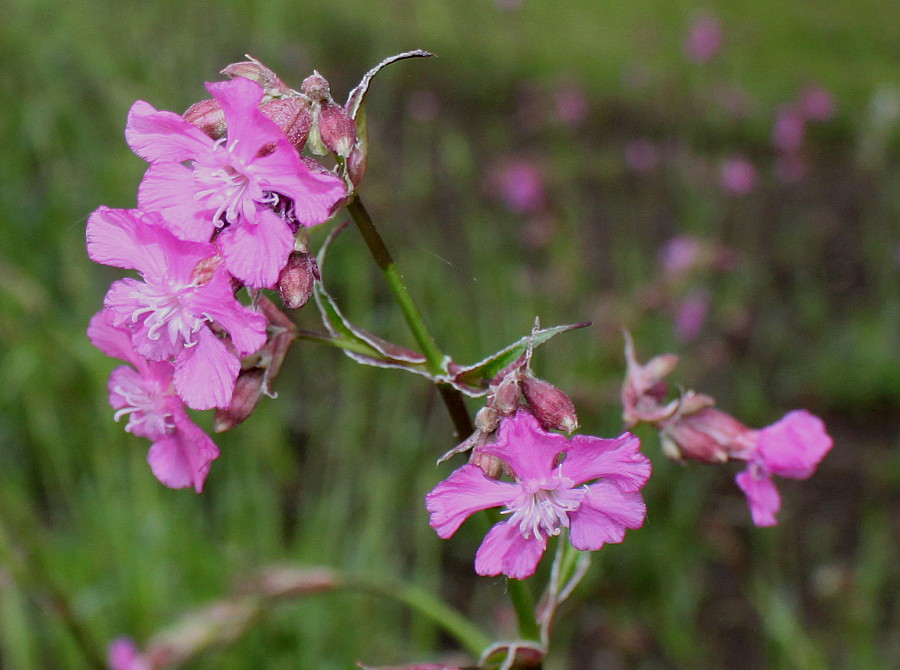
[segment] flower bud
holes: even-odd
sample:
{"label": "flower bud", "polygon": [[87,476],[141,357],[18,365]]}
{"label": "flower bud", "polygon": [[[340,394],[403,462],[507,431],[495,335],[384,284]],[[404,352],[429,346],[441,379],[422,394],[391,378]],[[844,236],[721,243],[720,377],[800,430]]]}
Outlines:
{"label": "flower bud", "polygon": [[297,309],[306,304],[313,291],[314,282],[320,278],[318,267],[314,258],[309,253],[294,251],[289,256],[287,263],[280,273],[277,285],[282,302],[286,308]]}
{"label": "flower bud", "polygon": [[319,112],[318,125],[321,138],[324,145],[335,154],[343,158],[349,157],[356,144],[357,135],[355,122],[340,106],[330,100],[323,101]]}
{"label": "flower bud", "polygon": [[315,70],[314,73],[302,81],[300,91],[314,101],[322,101],[331,100],[330,86],[327,80]]}
{"label": "flower bud", "polygon": [[248,418],[256,406],[263,394],[266,383],[266,370],[259,368],[240,371],[236,380],[230,405],[224,409],[218,408],[215,413],[214,424],[214,431],[218,433],[227,431],[238,425]]}
{"label": "flower bud", "polygon": [[298,152],[302,150],[307,140],[312,124],[312,114],[309,101],[300,96],[293,96],[274,99],[261,104],[260,111],[280,127],[288,140]]}
{"label": "flower bud", "polygon": [[183,115],[183,119],[196,126],[209,137],[215,140],[221,139],[226,133],[226,121],[224,113],[219,104],[215,99],[206,99],[195,103],[188,108]]}
{"label": "flower bud", "polygon": [[663,425],[661,435],[664,450],[669,457],[677,460],[686,459],[710,463],[724,463],[737,453],[743,453],[756,442],[758,431],[750,429],[731,416],[712,407],[707,406],[692,413],[677,412],[671,419]]}
{"label": "flower bud", "polygon": [[522,379],[521,386],[524,397],[531,413],[545,430],[560,430],[570,434],[578,428],[578,421],[574,405],[566,394],[548,382],[536,378],[527,373]]}
{"label": "flower bud", "polygon": [[508,375],[498,384],[493,393],[490,402],[492,408],[502,416],[512,416],[518,408],[519,404],[520,394],[518,376],[515,372]]}
{"label": "flower bud", "polygon": [[252,60],[230,64],[220,72],[230,78],[241,77],[249,79],[261,85],[264,89],[266,95],[270,97],[279,97],[289,95],[291,91],[278,77],[273,71],[258,61],[248,56]]}

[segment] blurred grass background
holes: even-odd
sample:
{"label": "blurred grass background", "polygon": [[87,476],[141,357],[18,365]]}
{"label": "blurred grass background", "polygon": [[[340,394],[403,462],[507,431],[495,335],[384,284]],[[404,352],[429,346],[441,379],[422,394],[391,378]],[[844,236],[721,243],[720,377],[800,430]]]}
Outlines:
{"label": "blurred grass background", "polygon": [[[341,99],[367,69],[389,54],[422,47],[440,58],[397,64],[378,76],[369,99],[372,154],[362,194],[445,350],[462,363],[476,360],[526,333],[537,314],[545,325],[593,319],[594,327],[555,340],[536,357],[537,372],[573,395],[586,433],[612,435],[620,429],[617,395],[623,368],[620,326],[633,329],[641,359],[668,350],[684,357],[673,381],[716,395],[722,408],[759,427],[802,405],[824,416],[835,438],[834,450],[809,482],[781,482],[784,504],[777,529],[754,529],[730,468],[679,467],[662,459],[654,434],[641,434],[656,468],[647,491],[649,522],[620,545],[605,548],[558,629],[549,668],[879,668],[900,666],[900,421],[900,207],[898,7],[884,1],[615,3],[466,0],[300,2],[8,0],[0,37],[0,668],[93,668],[78,639],[99,649],[123,633],[141,642],[186,611],[226,594],[240,579],[273,562],[319,563],[365,573],[374,567],[444,592],[481,622],[502,621],[503,581],[473,579],[470,567],[478,532],[467,526],[452,543],[440,543],[428,527],[421,496],[450,471],[432,464],[452,443],[450,424],[425,382],[394,372],[360,368],[334,351],[298,345],[276,385],[280,398],[265,402],[245,425],[216,439],[222,450],[202,495],[162,488],[145,466],[146,442],[125,434],[106,403],[105,378],[114,364],[88,344],[83,330],[117,271],[91,264],[84,254],[84,220],[96,206],[131,207],[144,166],[121,137],[128,107],[139,97],[161,109],[182,110],[201,96],[223,66],[252,53],[294,86],[317,68]],[[431,626],[390,603],[361,595],[322,596],[275,610],[235,644],[207,652],[186,668],[348,668],[357,660],[382,664],[437,658],[453,646]],[[331,289],[358,324],[405,342],[402,324],[353,230],[336,242],[327,271]],[[788,151],[772,141],[775,119],[810,85],[826,90],[835,107]],[[682,48],[691,26],[705,14],[720,21],[722,48],[705,64],[686,59]],[[666,272],[659,256],[668,241],[686,236],[704,251],[688,272]],[[316,315],[305,309],[296,319],[313,328]],[[533,183],[530,198],[508,184]],[[724,174],[738,164],[736,183]]]}

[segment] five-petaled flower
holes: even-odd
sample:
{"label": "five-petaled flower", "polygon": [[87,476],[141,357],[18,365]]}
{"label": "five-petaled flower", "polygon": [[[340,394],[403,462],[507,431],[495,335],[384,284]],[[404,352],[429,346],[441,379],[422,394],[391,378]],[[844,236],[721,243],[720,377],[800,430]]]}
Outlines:
{"label": "five-petaled flower", "polygon": [[301,159],[279,127],[258,109],[264,94],[261,85],[240,76],[230,81],[206,84],[222,110],[227,124],[227,136],[215,141],[176,113],[157,110],[145,101],[134,102],[127,121],[126,138],[133,151],[151,164],[139,186],[138,201],[141,210],[159,212],[172,226],[178,236],[189,241],[208,242],[214,237],[230,273],[248,285],[260,288],[273,287],[293,248],[297,225],[312,226],[327,221],[334,206],[347,194],[342,179]]}
{"label": "five-petaled flower", "polygon": [[512,475],[512,481],[493,480],[474,464],[463,465],[425,496],[431,524],[441,538],[449,538],[472,513],[500,506],[506,519],[493,525],[476,553],[475,568],[479,575],[492,576],[502,573],[512,578],[523,579],[533,574],[546,548],[548,537],[558,535],[567,527],[571,545],[580,550],[598,550],[603,544],[622,542],[626,528],[634,529],[643,525],[646,507],[639,491],[650,475],[650,461],[638,451],[639,440],[628,432],[613,440],[578,434],[571,439],[543,430],[531,414],[521,410],[501,423],[496,440],[478,450],[500,460]]}
{"label": "five-petaled flower", "polygon": [[152,442],[147,459],[153,473],[159,481],[171,488],[192,487],[200,493],[211,463],[219,454],[219,450],[209,437],[189,419],[173,385],[174,366],[169,361],[149,361],[135,352],[127,328],[113,326],[111,311],[103,309],[92,318],[87,331],[90,341],[106,355],[126,361],[129,365],[118,366],[111,372],[108,383],[109,401],[115,411],[115,420],[128,416],[126,431],[148,439]]}
{"label": "five-petaled flower", "polygon": [[113,282],[103,304],[111,311],[113,325],[127,327],[135,351],[150,361],[174,361],[174,385],[179,395],[189,407],[200,410],[228,406],[240,367],[239,358],[258,350],[266,341],[266,321],[262,315],[240,304],[234,297],[229,274],[215,261],[216,249],[209,243],[183,241],[174,236],[158,217],[136,210],[120,210],[101,207],[90,215],[87,227],[88,256],[96,262],[138,271],[144,281],[128,278]]}

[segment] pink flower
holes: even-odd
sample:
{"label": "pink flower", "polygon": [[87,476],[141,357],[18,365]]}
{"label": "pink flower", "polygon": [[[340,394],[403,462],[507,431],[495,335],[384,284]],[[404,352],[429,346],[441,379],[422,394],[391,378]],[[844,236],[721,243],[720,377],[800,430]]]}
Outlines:
{"label": "pink flower", "polygon": [[479,450],[502,461],[512,473],[513,482],[490,479],[478,466],[467,464],[456,470],[426,496],[426,507],[430,515],[430,524],[441,538],[449,538],[472,513],[499,506],[507,518],[492,527],[476,553],[475,568],[478,574],[486,576],[502,574],[521,580],[533,574],[546,548],[548,537],[558,535],[567,527],[572,546],[580,550],[598,550],[603,544],[622,542],[626,528],[639,528],[643,523],[646,509],[639,491],[650,475],[650,461],[638,452],[639,440],[628,432],[614,440],[578,435],[569,440],[561,435],[544,431],[530,413],[520,411],[502,422],[495,441]]}
{"label": "pink flower", "polygon": [[799,105],[802,112],[808,119],[821,122],[828,121],[834,116],[836,107],[834,99],[830,92],[819,86],[807,86],[801,92],[799,96]]}
{"label": "pink flower", "polygon": [[777,422],[759,431],[755,447],[745,457],[748,462],[748,468],[736,476],[736,482],[746,495],[754,524],[758,526],[771,526],[776,524],[775,514],[779,511],[781,502],[779,494],[772,480],[772,475],[802,480],[809,478],[832,446],[832,440],[826,432],[822,420],[804,410],[796,410],[789,413]]}
{"label": "pink flower", "polygon": [[674,326],[675,335],[680,341],[687,342],[693,340],[698,336],[706,319],[710,301],[709,292],[704,289],[695,289],[677,303]]}
{"label": "pink flower", "polygon": [[228,406],[240,365],[239,358],[255,351],[266,342],[265,317],[239,303],[234,297],[229,276],[215,260],[216,250],[213,244],[181,241],[168,231],[157,217],[135,210],[119,210],[102,207],[91,214],[87,227],[88,256],[96,262],[139,271],[144,281],[129,278],[115,281],[107,293],[104,304],[111,311],[113,326],[128,328],[134,351],[152,361],[174,361],[174,386],[186,404],[194,410]]}
{"label": "pink flower", "polygon": [[125,136],[132,150],[151,164],[139,188],[139,205],[143,210],[159,212],[172,225],[179,238],[206,243],[221,229],[216,240],[231,274],[253,287],[272,287],[292,248],[295,225],[311,226],[324,222],[346,192],[342,181],[330,173],[312,169],[302,161],[278,126],[258,110],[264,89],[256,83],[239,76],[231,81],[206,84],[223,111],[227,125],[227,138],[215,141],[177,114],[157,110],[144,101],[135,102],[130,111]]}
{"label": "pink flower", "polygon": [[775,117],[772,135],[772,145],[781,152],[796,152],[801,146],[805,137],[806,116],[802,110],[792,104],[780,106]]}
{"label": "pink flower", "polygon": [[506,164],[496,168],[489,178],[489,188],[497,192],[507,208],[511,212],[524,214],[535,212],[543,208],[545,204],[545,197],[543,180],[539,167],[529,160],[521,159]]}
{"label": "pink flower", "polygon": [[121,637],[112,641],[108,647],[107,660],[109,670],[152,670],[153,667],[149,660],[139,654],[133,642],[129,638]]}
{"label": "pink flower", "polygon": [[740,156],[735,156],[723,161],[720,170],[720,184],[723,190],[734,195],[742,196],[748,194],[755,188],[757,179],[756,169],[750,161]]}
{"label": "pink flower", "polygon": [[111,372],[108,384],[110,405],[116,410],[115,420],[128,416],[128,421],[125,430],[152,442],[148,455],[148,462],[153,473],[161,483],[171,488],[182,488],[193,486],[197,492],[201,491],[212,461],[219,455],[219,450],[209,437],[189,419],[185,411],[184,404],[175,392],[173,381],[174,367],[169,361],[149,361],[136,353],[132,348],[131,335],[126,328],[113,326],[111,312],[103,309],[91,319],[87,334],[92,343],[107,355],[131,363],[117,367]]}
{"label": "pink flower", "polygon": [[696,19],[691,26],[683,47],[685,56],[688,60],[700,64],[708,62],[713,59],[721,48],[722,40],[722,31],[720,23],[716,17],[709,15],[702,15]]}

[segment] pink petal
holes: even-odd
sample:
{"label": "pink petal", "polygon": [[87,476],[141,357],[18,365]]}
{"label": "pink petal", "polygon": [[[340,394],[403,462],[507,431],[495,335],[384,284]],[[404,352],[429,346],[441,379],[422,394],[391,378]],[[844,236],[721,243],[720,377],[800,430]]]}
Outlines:
{"label": "pink petal", "polygon": [[148,162],[169,162],[180,163],[212,150],[213,140],[206,136],[201,130],[178,115],[167,111],[158,111],[145,101],[136,101],[129,112],[125,133],[126,141],[134,152]]}
{"label": "pink petal", "polygon": [[155,442],[149,450],[147,460],[155,477],[162,483],[171,488],[182,488],[193,487],[197,493],[201,492],[212,461],[219,456],[219,450],[209,437],[188,419],[183,411],[176,418],[176,429],[172,435]]}
{"label": "pink petal", "polygon": [[280,217],[270,210],[257,206],[256,224],[247,222],[230,226],[224,230],[217,240],[229,271],[236,277],[254,288],[270,288],[275,285],[293,247],[294,237],[289,227]]}
{"label": "pink petal", "polygon": [[515,498],[519,490],[516,485],[489,479],[478,466],[467,464],[454,471],[447,479],[439,483],[425,498],[426,508],[430,516],[430,524],[441,538],[449,538],[470,515],[478,511],[504,505]]}
{"label": "pink petal", "polygon": [[252,162],[262,146],[273,142],[286,141],[284,134],[278,126],[259,111],[258,106],[264,94],[263,88],[255,82],[243,77],[237,77],[231,80],[206,84],[206,88],[219,104],[225,116],[227,125],[227,140],[229,151],[245,163]]}
{"label": "pink petal", "polygon": [[534,574],[538,563],[546,548],[546,541],[541,535],[525,538],[516,526],[501,522],[493,526],[485,537],[476,554],[475,561],[476,573],[483,576],[495,576],[502,573],[513,579],[524,579]]}
{"label": "pink petal", "polygon": [[136,353],[132,345],[131,334],[127,328],[114,326],[112,322],[114,315],[109,309],[102,309],[91,318],[87,331],[87,336],[94,346],[108,356],[128,362],[138,368],[144,367],[146,362],[144,358]]}
{"label": "pink petal", "polygon": [[819,463],[832,447],[832,438],[826,433],[824,424],[821,419],[804,410],[791,411],[777,422],[761,430],[759,434],[758,454],[766,468],[771,472],[780,476],[796,479],[805,479],[811,476]]}
{"label": "pink petal", "polygon": [[576,486],[586,482],[602,478],[614,482],[622,491],[636,491],[642,487],[650,476],[651,466],[649,459],[639,452],[640,442],[638,438],[628,432],[615,439],[605,439],[587,435],[577,435],[572,438],[562,466],[563,475],[572,480]]}
{"label": "pink petal", "polygon": [[240,367],[238,359],[227,349],[226,345],[207,328],[202,328],[197,334],[197,342],[192,348],[183,348],[176,358],[174,380],[176,391],[188,407],[198,410],[210,409],[216,407],[227,408],[230,404],[235,381]]}
{"label": "pink petal", "polygon": [[500,426],[495,442],[482,448],[483,452],[496,456],[507,464],[518,479],[524,481],[535,480],[539,481],[547,479],[552,474],[557,456],[568,449],[568,440],[561,435],[543,430],[533,416],[525,411],[518,411],[513,417],[504,419]]}
{"label": "pink petal", "polygon": [[198,188],[191,169],[179,163],[160,163],[149,166],[139,186],[138,193],[138,205],[145,211],[158,213],[163,219],[167,227],[180,239],[198,242],[208,242],[216,229],[213,220],[215,210],[206,207],[203,201],[195,198]]}
{"label": "pink petal", "polygon": [[626,529],[635,529],[642,526],[646,515],[646,507],[640,494],[635,492],[623,492],[613,482],[601,481],[588,487],[588,491],[579,508],[569,514],[570,522],[570,541],[573,547],[580,550],[596,550],[606,543],[617,543],[623,540]]}
{"label": "pink petal", "polygon": [[254,173],[267,184],[270,190],[283,194],[293,201],[295,218],[306,228],[325,222],[330,217],[333,206],[346,196],[346,188],[342,180],[330,173],[318,169],[312,170],[299,160],[291,148],[287,144],[284,151],[276,151],[256,161],[254,165]]}
{"label": "pink petal", "polygon": [[190,309],[194,313],[206,315],[229,333],[233,347],[240,357],[255,352],[266,343],[266,319],[262,314],[242,305],[233,298],[230,276],[220,269],[207,284],[203,286],[203,290],[195,292],[190,298]]}
{"label": "pink petal", "polygon": [[735,481],[745,494],[749,505],[753,522],[757,527],[773,526],[777,523],[775,515],[779,510],[781,505],[780,496],[775,485],[767,474],[761,473],[752,466],[746,470],[736,475]]}

